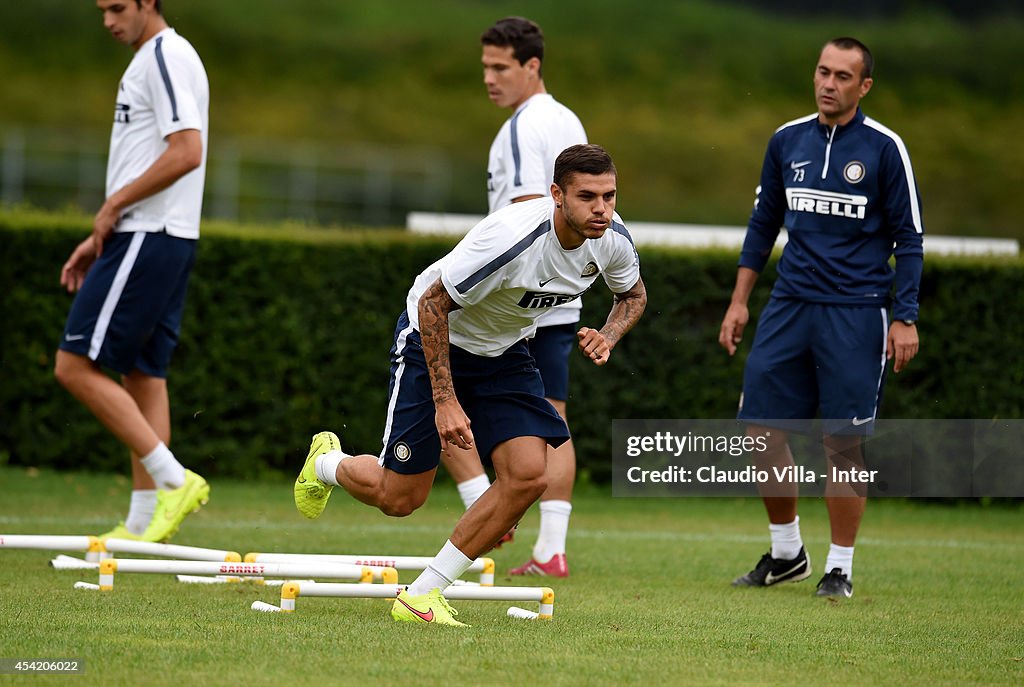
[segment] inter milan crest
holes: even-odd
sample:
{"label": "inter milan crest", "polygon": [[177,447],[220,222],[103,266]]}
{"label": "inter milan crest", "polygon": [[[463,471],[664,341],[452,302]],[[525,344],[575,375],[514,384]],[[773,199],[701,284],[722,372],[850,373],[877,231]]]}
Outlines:
{"label": "inter milan crest", "polygon": [[588,277],[596,275],[599,271],[599,268],[595,262],[591,261],[587,263],[581,274],[581,277]]}
{"label": "inter milan crest", "polygon": [[401,462],[407,462],[411,457],[411,449],[407,443],[403,442],[398,442],[394,448],[394,455],[396,459]]}
{"label": "inter milan crest", "polygon": [[866,171],[863,163],[859,161],[850,161],[844,168],[843,174],[845,179],[850,183],[855,184],[860,182],[864,178]]}

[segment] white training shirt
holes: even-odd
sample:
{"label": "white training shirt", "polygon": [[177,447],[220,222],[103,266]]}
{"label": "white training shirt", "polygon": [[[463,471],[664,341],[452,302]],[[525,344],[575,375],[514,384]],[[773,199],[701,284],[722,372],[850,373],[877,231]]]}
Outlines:
{"label": "white training shirt", "polygon": [[[550,94],[540,92],[520,105],[499,131],[491,146],[488,163],[488,204],[491,213],[512,203],[515,198],[530,195],[550,195],[555,160],[562,151],[573,145],[588,143],[586,133],[579,119],[571,110],[554,99]],[[574,323],[579,321],[582,304],[579,299],[550,311],[541,318],[538,327]]]}
{"label": "white training shirt", "polygon": [[563,249],[554,231],[554,201],[548,197],[513,204],[488,216],[471,229],[450,253],[424,270],[417,278],[407,296],[407,310],[411,324],[419,330],[418,305],[420,297],[438,278],[460,308],[450,313],[449,322],[451,343],[479,356],[497,357],[518,341],[534,334],[539,316],[561,303],[577,300],[600,275],[613,293],[622,293],[633,287],[640,278],[639,259],[630,236],[619,216],[613,213],[613,222],[600,239],[590,239],[571,251]]}
{"label": "white training shirt", "polygon": [[108,197],[143,174],[167,148],[166,137],[176,132],[191,129],[199,130],[202,140],[202,164],[163,190],[125,208],[115,232],[156,232],[164,230],[171,236],[198,240],[207,155],[209,88],[206,72],[199,56],[189,42],[169,27],[151,38],[137,50],[118,87],[107,171],[106,192]]}

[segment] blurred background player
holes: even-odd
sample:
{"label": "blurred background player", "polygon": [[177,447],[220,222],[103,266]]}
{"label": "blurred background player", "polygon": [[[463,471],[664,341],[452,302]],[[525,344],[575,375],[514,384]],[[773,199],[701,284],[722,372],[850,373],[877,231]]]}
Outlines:
{"label": "blurred background player", "polygon": [[594,365],[605,365],[618,342],[640,318],[647,300],[633,241],[615,211],[617,178],[611,158],[599,145],[577,145],[564,150],[556,160],[551,196],[508,206],[482,219],[450,253],[423,271],[415,280],[395,330],[386,428],[381,456],[344,454],[337,436],[327,431],[314,436],[307,459],[294,485],[295,506],[309,519],[320,516],[334,486],[341,486],[354,497],[393,516],[409,515],[426,501],[444,448],[474,446],[495,465],[495,481],[462,516],[450,537],[427,568],[394,602],[391,615],[398,621],[461,625],[443,597],[444,590],[463,574],[477,557],[489,550],[546,490],[547,447],[568,440],[567,425],[543,395],[545,390],[526,343],[540,314],[559,303],[579,298],[600,276],[615,295],[608,317],[599,330],[583,326],[577,333],[578,348]]}
{"label": "blurred background player", "polygon": [[[61,271],[61,283],[70,292],[76,291],[56,358],[55,378],[94,414],[131,452],[133,488],[127,520],[102,536],[161,541],[173,535],[185,517],[207,500],[210,488],[203,478],[183,467],[168,448],[171,436],[170,413],[166,377],[171,355],[177,344],[189,275],[194,262],[205,176],[209,91],[205,69],[195,49],[164,21],[160,0],[96,0],[106,28],[115,39],[136,51],[117,88],[106,181],[106,200],[94,218],[93,233],[76,247]],[[121,374],[121,385],[107,376],[102,367]]]}
{"label": "blurred background player", "polygon": [[[821,414],[829,476],[825,496],[831,527],[831,544],[817,596],[851,597],[854,544],[866,504],[866,485],[839,484],[831,480],[833,466],[843,470],[863,467],[862,436],[871,433],[882,393],[887,358],[894,360],[893,371],[898,373],[918,352],[918,297],[923,258],[923,230],[919,196],[907,149],[898,135],[863,114],[858,104],[872,86],[873,59],[867,47],[851,37],[830,40],[821,51],[813,79],[817,113],[782,125],[768,143],[757,198],[741,253],[735,289],[720,331],[719,343],[733,356],[749,318],[747,303],[754,284],[769,257],[781,226],[786,225],[790,236],[778,265],[778,276],[769,301],[760,316],[753,347],[746,362],[739,418],[747,421],[748,435],[765,438],[769,450],[755,454],[754,463],[762,470],[794,465],[785,429]],[[771,548],[750,572],[734,580],[734,586],[766,586],[805,579],[811,574],[811,565],[800,535],[796,483],[759,484],[770,522]],[[893,322],[887,320],[894,282]],[[895,254],[895,273],[888,264]]]}
{"label": "blurred background player", "polygon": [[[513,114],[502,126],[492,144],[488,162],[488,205],[491,213],[510,204],[549,195],[555,159],[567,147],[588,142],[585,131],[577,116],[547,93],[543,79],[544,37],[539,25],[522,17],[509,17],[497,22],[481,36],[484,82],[490,99],[499,107],[512,109]],[[540,530],[529,561],[509,572],[514,575],[534,574],[567,577],[569,572],[565,551],[575,473],[575,451],[571,438],[558,448],[549,447],[547,459],[548,488],[540,500]],[[545,397],[566,420],[570,354],[576,342],[576,329],[583,303],[578,299],[545,312],[538,320],[536,335],[528,342],[545,387]],[[456,482],[461,497],[468,510],[490,484],[476,449],[465,450],[450,446],[441,459]],[[511,530],[498,545],[513,538]]]}

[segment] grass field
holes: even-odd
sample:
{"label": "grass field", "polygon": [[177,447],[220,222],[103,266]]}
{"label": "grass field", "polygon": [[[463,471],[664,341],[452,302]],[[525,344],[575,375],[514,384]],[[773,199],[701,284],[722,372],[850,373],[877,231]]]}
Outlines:
{"label": "grass field", "polygon": [[[504,617],[508,602],[463,602],[456,605],[470,629],[396,625],[388,617],[387,604],[379,600],[301,599],[294,615],[257,614],[247,609],[254,599],[276,602],[274,591],[245,584],[220,587],[181,585],[170,576],[120,574],[112,594],[73,590],[75,580],[95,581],[95,573],[50,570],[48,551],[0,551],[0,658],[85,658],[87,673],[79,676],[36,676],[32,684],[183,685],[486,684],[490,685],[749,684],[1021,684],[1024,680],[1024,509],[879,500],[869,504],[855,565],[855,597],[839,603],[812,596],[827,547],[827,520],[821,502],[804,503],[801,526],[816,570],[810,581],[768,590],[733,590],[727,582],[750,567],[767,546],[763,512],[757,500],[613,499],[606,490],[587,488],[578,493],[570,534],[571,579],[555,582],[555,617],[551,623],[515,621]],[[321,521],[307,522],[294,511],[288,483],[214,482],[211,503],[185,522],[174,543],[238,550],[433,555],[462,508],[452,487],[440,485],[424,509],[405,520],[390,519],[337,492]],[[129,486],[123,477],[2,468],[0,472],[0,533],[89,534],[111,526],[127,503]],[[528,557],[538,522],[535,509],[525,517],[514,544],[494,554],[501,572]],[[27,684],[24,677],[0,675],[0,684]],[[497,584],[518,583],[499,573]]]}

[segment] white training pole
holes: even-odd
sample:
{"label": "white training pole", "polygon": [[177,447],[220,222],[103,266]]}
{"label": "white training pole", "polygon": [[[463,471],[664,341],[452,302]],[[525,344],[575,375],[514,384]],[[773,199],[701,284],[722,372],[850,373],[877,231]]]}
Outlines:
{"label": "white training pole", "polygon": [[[112,589],[115,572],[196,575],[222,575],[242,577],[318,577],[357,580],[366,583],[374,581],[374,569],[364,566],[342,564],[310,563],[250,564],[248,563],[151,559],[106,559],[100,563],[100,586],[104,591]],[[397,571],[390,568],[379,569],[381,577],[391,584],[397,581]]]}
{"label": "white training pole", "polygon": [[94,536],[86,535],[0,535],[0,548],[10,548],[48,550],[61,550],[82,551],[86,552],[86,559],[92,561],[98,561],[104,556],[105,549],[101,540]]}
{"label": "white training pole", "polygon": [[312,583],[316,580],[309,579],[301,580],[297,580],[279,579],[277,580],[265,580],[264,585],[268,587],[279,587],[290,582],[295,582]]}
{"label": "white training pole", "polygon": [[90,536],[44,535],[0,535],[0,548],[32,549],[41,550],[54,550],[87,551],[98,541],[96,537]]}
{"label": "white training pole", "polygon": [[[293,611],[295,607],[295,599],[300,596],[356,598],[396,598],[405,587],[401,585],[365,585],[334,583],[309,583],[291,581],[282,586],[281,609],[285,611]],[[553,612],[554,594],[552,589],[545,587],[518,587],[470,586],[450,586],[443,594],[450,601],[473,600],[504,601],[537,601],[540,605],[538,618],[547,620],[551,618]]]}
{"label": "white training pole", "polygon": [[97,590],[101,589],[99,585],[82,581],[76,581],[73,586],[74,589],[93,590]]}
{"label": "white training pole", "polygon": [[238,552],[189,546],[167,544],[115,538],[109,538],[104,541],[104,545],[107,551],[114,554],[126,553],[196,561],[221,561],[238,562],[242,560]]}
{"label": "white training pole", "polygon": [[190,584],[228,584],[241,582],[244,578],[227,576],[211,576],[191,575],[179,574],[175,576],[179,582]]}
{"label": "white training pole", "polygon": [[[372,566],[386,566],[401,571],[423,571],[433,561],[433,557],[422,556],[356,555],[313,554],[270,553],[251,552],[246,554],[244,561],[255,563],[293,562],[297,561],[342,563]],[[480,585],[494,585],[495,564],[492,558],[482,557],[473,561],[467,572],[480,573]]]}
{"label": "white training pole", "polygon": [[82,551],[86,552],[86,558],[91,561],[99,561],[105,551],[102,541],[95,536],[87,535],[0,535],[0,548],[48,550],[59,550]]}
{"label": "white training pole", "polygon": [[279,613],[283,610],[279,607],[262,601],[254,601],[251,606],[252,610],[256,611],[274,613]]}
{"label": "white training pole", "polygon": [[[179,582],[190,584],[226,584],[246,581],[255,582],[267,587],[279,587],[289,581],[288,579],[267,580],[260,578],[244,578],[228,576],[208,576],[188,575],[178,574],[176,577]],[[307,582],[312,582],[315,580],[301,580]]]}
{"label": "white training pole", "polygon": [[99,562],[88,561],[83,559],[60,554],[49,562],[50,566],[58,570],[86,570],[90,569],[94,570],[99,567]]}
{"label": "white training pole", "polygon": [[539,613],[518,607],[513,606],[508,608],[507,613],[508,617],[519,619],[534,620],[539,618]]}

